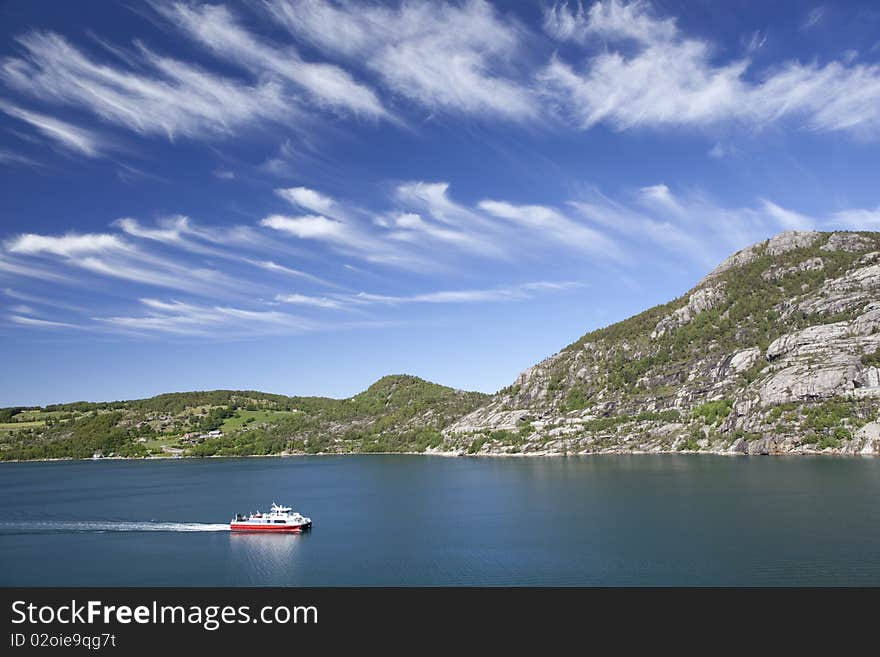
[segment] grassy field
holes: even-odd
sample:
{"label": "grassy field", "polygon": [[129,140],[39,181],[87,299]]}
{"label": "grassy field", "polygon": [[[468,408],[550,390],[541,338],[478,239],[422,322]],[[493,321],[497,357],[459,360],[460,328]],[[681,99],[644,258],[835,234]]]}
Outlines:
{"label": "grassy field", "polygon": [[13,433],[24,429],[42,427],[46,424],[42,421],[23,421],[19,422],[0,423],[0,432],[7,433]]}
{"label": "grassy field", "polygon": [[173,447],[180,448],[185,446],[180,443],[179,435],[163,435],[147,441],[144,446],[154,454],[163,452],[162,447]]}
{"label": "grassy field", "polygon": [[268,410],[252,411],[240,410],[237,412],[240,417],[232,417],[224,420],[221,430],[225,433],[230,433],[240,430],[246,426],[258,426],[264,423],[273,423],[285,417],[295,414],[297,411],[276,411]]}
{"label": "grassy field", "polygon": [[27,422],[40,421],[61,416],[68,416],[72,413],[63,411],[50,411],[28,410],[26,411],[22,411],[15,416],[15,417]]}

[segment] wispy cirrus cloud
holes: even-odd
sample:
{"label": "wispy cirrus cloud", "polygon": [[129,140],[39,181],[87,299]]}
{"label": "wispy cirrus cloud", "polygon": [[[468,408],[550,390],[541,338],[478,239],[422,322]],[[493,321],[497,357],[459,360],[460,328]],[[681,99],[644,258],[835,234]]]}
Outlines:
{"label": "wispy cirrus cloud", "polygon": [[120,279],[143,285],[155,286],[204,294],[221,286],[228,290],[241,290],[242,286],[234,279],[215,269],[197,266],[185,266],[159,255],[143,251],[116,234],[106,233],[47,235],[28,233],[6,240],[5,251],[13,256],[37,258],[40,266],[34,270],[29,264],[11,263],[7,269],[30,269],[36,278],[51,280],[60,278],[58,268],[76,267],[97,276]]}
{"label": "wispy cirrus cloud", "polygon": [[835,212],[832,216],[832,222],[838,226],[855,230],[876,230],[880,229],[880,205],[879,207],[866,209],[860,208],[846,209]]}
{"label": "wispy cirrus cloud", "polygon": [[307,94],[316,105],[372,118],[389,118],[389,114],[374,91],[364,84],[356,81],[350,73],[338,66],[324,62],[306,62],[292,44],[279,45],[262,40],[246,30],[227,8],[221,5],[193,5],[178,2],[169,4],[159,3],[154,7],[180,29],[219,56],[246,67],[258,76],[274,75],[290,82]]}
{"label": "wispy cirrus cloud", "polygon": [[622,258],[622,253],[613,241],[598,231],[566,216],[555,208],[537,205],[516,205],[504,201],[484,200],[479,203],[479,208],[493,216],[512,222],[517,228],[529,231],[535,238],[554,242],[565,248],[571,248],[603,257]]}
{"label": "wispy cirrus cloud", "polygon": [[70,258],[86,255],[129,250],[130,248],[121,238],[112,234],[80,234],[71,232],[60,236],[33,234],[22,234],[7,241],[5,245],[7,251],[14,254],[33,255],[49,254]]}
{"label": "wispy cirrus cloud", "polygon": [[545,8],[543,26],[546,33],[561,41],[569,40],[584,44],[591,38],[600,38],[631,39],[640,43],[671,40],[677,36],[678,30],[675,19],[669,18],[659,18],[653,14],[649,3],[637,0],[628,3],[615,0],[594,3],[587,8],[578,0],[569,2],[557,2]]}
{"label": "wispy cirrus cloud", "polygon": [[558,292],[584,287],[583,283],[575,281],[538,281],[511,286],[481,289],[445,290],[404,296],[396,295],[382,295],[366,293],[360,293],[349,298],[355,303],[396,305],[416,303],[429,304],[462,304],[502,302],[528,299],[540,292]]}
{"label": "wispy cirrus cloud", "polygon": [[[223,6],[175,1],[153,3],[157,16],[242,73],[238,76],[159,54],[138,41],[132,49],[120,48],[93,34],[90,51],[53,32],[30,31],[17,37],[19,53],[1,60],[0,77],[10,89],[43,101],[87,110],[106,122],[145,136],[200,139],[225,138],[265,124],[284,125],[290,133],[323,113],[409,125],[405,110],[481,118],[502,118],[532,126],[587,130],[601,124],[617,129],[704,129],[722,124],[752,130],[784,122],[815,132],[846,132],[875,139],[880,133],[880,65],[860,62],[851,48],[827,62],[790,60],[759,70],[752,59],[766,40],[766,32],[754,31],[744,44],[744,56],[727,57],[719,45],[704,36],[693,36],[647,1],[557,2],[544,8],[543,32],[574,47],[552,54],[535,31],[484,0],[445,2],[352,3],[347,0],[266,0],[246,19]],[[57,118],[30,112],[31,125],[66,148],[97,158],[109,142]],[[297,149],[286,137],[277,155],[266,158],[261,170],[290,176]],[[273,22],[286,29],[288,37],[266,34]],[[819,6],[806,22],[814,26],[824,14]]]}
{"label": "wispy cirrus cloud", "polygon": [[270,260],[247,260],[251,264],[270,272],[281,274],[288,277],[292,277],[305,280],[325,287],[332,287],[337,288],[342,286],[338,284],[298,269],[279,264]]}
{"label": "wispy cirrus cloud", "polygon": [[100,316],[93,318],[95,322],[120,331],[138,334],[165,334],[183,336],[215,336],[221,331],[228,336],[294,333],[315,329],[314,323],[292,315],[276,311],[254,310],[228,306],[191,304],[175,300],[165,301],[153,298],[141,298],[140,303],[144,309],[142,313],[113,316]]}
{"label": "wispy cirrus cloud", "polygon": [[24,166],[35,167],[40,166],[40,163],[33,159],[20,153],[4,148],[0,148],[0,165],[15,166],[19,165]]}
{"label": "wispy cirrus cloud", "polygon": [[311,306],[328,309],[350,309],[368,306],[396,306],[410,304],[464,304],[518,301],[533,298],[536,294],[560,292],[584,287],[583,283],[575,281],[537,281],[515,285],[481,289],[442,290],[408,295],[395,295],[361,292],[353,294],[336,294],[321,297],[298,294],[278,294],[275,299],[278,303]]}
{"label": "wispy cirrus cloud", "polygon": [[318,0],[271,0],[265,4],[272,16],[295,36],[330,54],[364,62],[369,69],[379,76],[387,89],[429,110],[503,117],[516,120],[535,118],[540,112],[528,86],[519,81],[513,62],[522,55],[521,42],[523,30],[482,0],[468,0],[460,4],[419,0],[401,3],[397,7]]}
{"label": "wispy cirrus cloud", "polygon": [[137,53],[139,68],[123,67],[100,61],[70,43],[64,36],[51,32],[29,32],[16,39],[24,54],[3,59],[0,76],[9,87],[42,100],[70,105],[88,110],[107,122],[144,135],[161,135],[173,140],[178,137],[208,137],[229,136],[238,129],[262,122],[296,117],[298,111],[295,102],[286,96],[277,81],[268,80],[252,85],[207,71],[189,63],[156,54],[141,45]]}
{"label": "wispy cirrus cloud", "polygon": [[654,251],[659,258],[678,257],[705,267],[712,267],[733,252],[785,230],[830,230],[840,226],[830,217],[811,217],[766,199],[758,199],[753,206],[728,207],[703,194],[695,192],[680,194],[663,183],[642,188],[628,198],[611,198],[595,189],[569,204],[578,215],[610,234],[626,240],[630,247],[643,253]]}
{"label": "wispy cirrus cloud", "polygon": [[182,241],[184,236],[189,230],[189,218],[184,216],[177,216],[163,220],[161,228],[153,228],[145,227],[136,219],[128,217],[120,218],[113,223],[124,232],[135,237],[169,243],[178,243]]}
{"label": "wispy cirrus cloud", "polygon": [[27,327],[47,328],[54,329],[79,329],[83,327],[67,322],[63,322],[44,319],[33,317],[18,315],[12,315],[8,317],[13,323]]}
{"label": "wispy cirrus cloud", "polygon": [[[65,149],[89,157],[98,157],[108,146],[105,140],[94,132],[61,120],[39,113],[27,110],[5,102],[0,101],[0,110],[10,116],[25,122],[42,134]],[[28,163],[28,159],[20,156],[9,160]],[[2,161],[2,154],[0,154],[0,161]]]}
{"label": "wispy cirrus cloud", "polygon": [[332,217],[337,216],[340,211],[339,204],[333,199],[315,190],[304,187],[295,187],[284,189],[277,189],[276,194],[293,205],[313,212]]}
{"label": "wispy cirrus cloud", "polygon": [[564,116],[586,130],[602,122],[617,129],[677,127],[703,127],[724,122],[760,127],[784,120],[799,121],[803,128],[819,132],[852,131],[875,137],[880,131],[880,66],[836,61],[824,64],[789,61],[757,75],[746,75],[753,67],[749,57],[718,64],[715,45],[708,40],[687,36],[672,18],[659,18],[647,2],[624,3],[619,0],[602,0],[586,11],[580,3],[557,3],[545,11],[545,29],[557,39],[589,44],[588,36],[604,40],[603,49],[591,52],[583,65],[570,63],[555,55],[539,76],[547,101],[558,103]]}
{"label": "wispy cirrus cloud", "polygon": [[553,246],[592,254],[601,258],[620,258],[620,251],[613,241],[596,230],[554,208],[539,206],[518,206],[502,201],[483,201],[473,208],[453,201],[448,192],[449,184],[417,181],[399,184],[392,198],[400,207],[393,211],[370,211],[340,202],[316,191],[303,188],[277,190],[277,194],[302,210],[322,210],[327,214],[270,215],[261,220],[260,225],[300,239],[324,243],[342,252],[373,262],[408,268],[443,267],[468,254],[495,260],[533,253],[536,246]]}
{"label": "wispy cirrus cloud", "polygon": [[801,24],[801,30],[809,30],[821,24],[825,18],[827,11],[824,6],[818,6],[813,8],[809,11]]}
{"label": "wispy cirrus cloud", "polygon": [[327,309],[338,309],[343,307],[343,303],[341,300],[324,297],[312,296],[296,293],[292,294],[280,294],[276,295],[275,299],[278,303],[309,306]]}
{"label": "wispy cirrus cloud", "polygon": [[276,194],[298,209],[312,212],[308,214],[272,214],[260,220],[260,226],[300,239],[327,244],[338,252],[355,256],[369,261],[413,268],[419,266],[419,261],[390,241],[383,240],[367,222],[356,217],[365,213],[357,208],[344,206],[333,199],[317,191],[302,187],[288,189],[277,189]]}

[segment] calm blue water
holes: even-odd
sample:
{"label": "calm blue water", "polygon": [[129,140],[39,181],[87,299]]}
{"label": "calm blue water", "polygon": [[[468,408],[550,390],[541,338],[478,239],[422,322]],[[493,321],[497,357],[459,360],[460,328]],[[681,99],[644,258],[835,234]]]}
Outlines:
{"label": "calm blue water", "polygon": [[[880,458],[650,456],[638,455],[543,459],[376,456],[0,464],[0,585],[866,585],[880,585]],[[273,500],[289,504],[314,520],[314,530],[308,535],[236,535],[223,529],[233,513],[267,508]]]}

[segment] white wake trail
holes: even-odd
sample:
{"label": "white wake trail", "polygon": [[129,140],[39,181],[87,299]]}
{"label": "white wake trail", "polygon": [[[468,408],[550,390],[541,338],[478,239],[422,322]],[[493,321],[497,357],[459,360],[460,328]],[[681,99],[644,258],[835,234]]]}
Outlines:
{"label": "white wake trail", "polygon": [[53,533],[104,532],[217,532],[229,530],[229,524],[205,523],[149,522],[75,521],[14,521],[10,522],[0,522],[0,534],[31,533]]}

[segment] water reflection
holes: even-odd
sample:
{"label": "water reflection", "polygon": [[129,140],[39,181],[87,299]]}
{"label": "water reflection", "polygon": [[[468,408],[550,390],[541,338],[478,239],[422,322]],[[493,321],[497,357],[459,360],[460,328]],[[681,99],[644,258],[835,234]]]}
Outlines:
{"label": "water reflection", "polygon": [[251,584],[279,584],[295,579],[297,552],[302,546],[302,541],[308,540],[308,534],[262,533],[246,533],[230,532],[229,539],[231,561],[236,572],[235,579]]}

